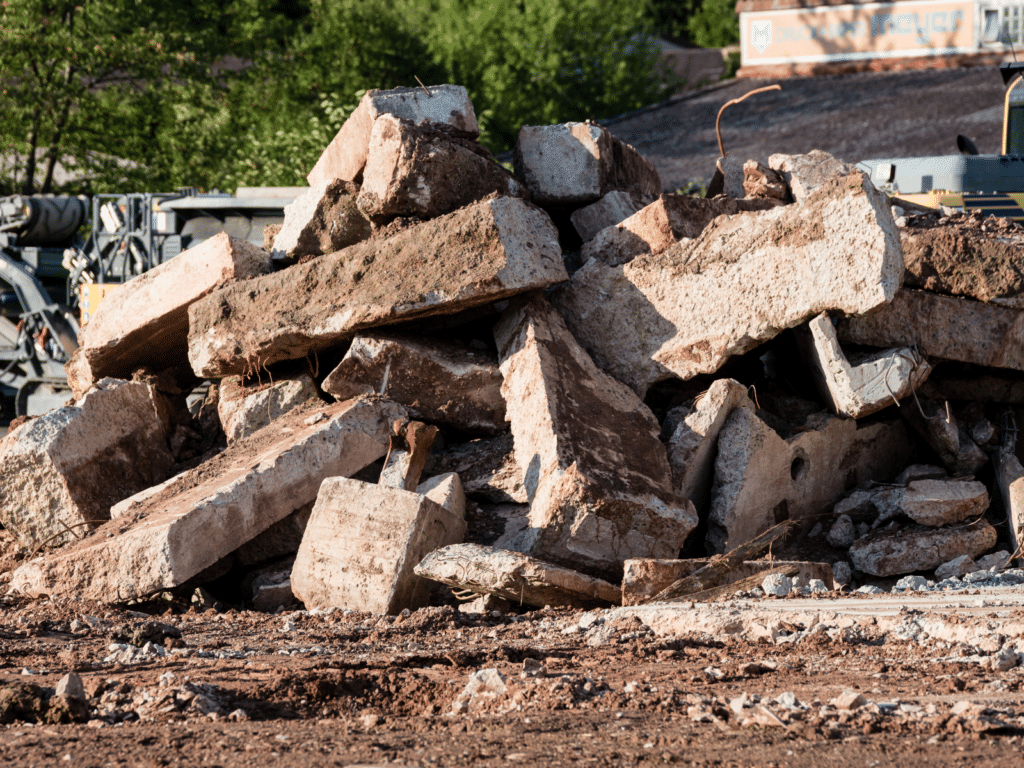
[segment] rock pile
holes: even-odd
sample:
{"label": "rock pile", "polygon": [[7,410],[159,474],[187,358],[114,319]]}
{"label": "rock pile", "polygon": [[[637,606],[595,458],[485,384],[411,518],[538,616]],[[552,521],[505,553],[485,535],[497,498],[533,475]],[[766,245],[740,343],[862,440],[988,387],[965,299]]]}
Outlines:
{"label": "rock pile", "polygon": [[297,598],[307,605],[395,613],[430,603],[443,582],[490,606],[640,603],[777,525],[790,520],[788,559],[725,569],[718,582],[799,578],[814,593],[840,583],[931,571],[938,581],[964,575],[1000,541],[1016,557],[1024,511],[1024,472],[1016,452],[1017,413],[1024,403],[1024,238],[1011,222],[897,209],[857,170],[822,153],[745,163],[743,190],[711,199],[664,193],[653,165],[592,122],[522,128],[510,172],[477,143],[477,121],[465,88],[445,86],[368,93],[309,175],[310,190],[292,204],[265,252],[221,235],[121,287],[98,308],[67,371],[76,402],[14,428],[0,445],[0,519],[29,557],[7,578],[19,593],[125,602],[174,590],[270,610]]}

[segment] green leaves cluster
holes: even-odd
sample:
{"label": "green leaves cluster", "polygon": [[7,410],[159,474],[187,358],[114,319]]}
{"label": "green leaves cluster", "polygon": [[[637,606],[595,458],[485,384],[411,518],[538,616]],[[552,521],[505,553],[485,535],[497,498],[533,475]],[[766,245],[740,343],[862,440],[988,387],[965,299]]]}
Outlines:
{"label": "green leaves cluster", "polygon": [[54,174],[59,162],[85,180],[70,192],[169,190],[181,186],[230,190],[242,185],[299,185],[366,89],[436,83],[459,83],[468,88],[482,128],[482,142],[496,152],[510,148],[521,125],[609,117],[650,103],[668,95],[655,73],[650,0],[627,4],[613,0],[173,0],[0,0],[0,193],[58,190]]}

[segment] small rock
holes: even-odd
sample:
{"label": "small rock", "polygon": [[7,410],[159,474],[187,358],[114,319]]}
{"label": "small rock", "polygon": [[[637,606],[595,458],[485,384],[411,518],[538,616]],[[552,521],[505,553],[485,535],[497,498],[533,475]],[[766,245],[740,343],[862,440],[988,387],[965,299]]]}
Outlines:
{"label": "small rock", "polygon": [[61,678],[56,687],[56,695],[65,696],[69,698],[76,699],[83,701],[87,700],[82,680],[80,676],[76,673],[72,672],[67,674]]}
{"label": "small rock", "polygon": [[857,537],[857,530],[851,518],[847,515],[841,515],[832,526],[826,537],[828,543],[837,548],[844,548],[849,546]]}
{"label": "small rock", "polygon": [[824,581],[819,579],[810,579],[807,588],[808,592],[812,594],[819,593],[827,593],[829,590]]}
{"label": "small rock", "polygon": [[522,678],[537,677],[545,677],[547,674],[547,668],[545,664],[536,659],[530,658],[526,658],[523,662],[523,668],[521,674]]}
{"label": "small rock", "polygon": [[849,563],[845,561],[837,561],[832,564],[833,578],[834,582],[838,585],[844,585],[849,584],[852,580],[852,569]]}
{"label": "small rock", "polygon": [[1008,564],[1010,559],[1010,553],[1004,549],[980,558],[976,562],[977,570],[991,570],[994,568],[999,571]]}
{"label": "small rock", "polygon": [[856,593],[870,595],[883,594],[884,590],[874,585],[865,585],[856,590]]}
{"label": "small rock", "polygon": [[892,590],[893,594],[907,590],[922,591],[927,589],[928,585],[928,580],[923,577],[916,575],[909,575],[898,580]]}
{"label": "small rock", "polygon": [[803,709],[804,707],[793,692],[785,692],[778,695],[775,699],[776,703],[783,707],[793,710]]}
{"label": "small rock", "polygon": [[837,697],[831,700],[831,704],[840,710],[855,710],[867,704],[867,700],[861,693],[851,690],[847,690]]}
{"label": "small rock", "polygon": [[1020,660],[1020,656],[1013,650],[1009,648],[1004,648],[997,653],[990,657],[989,663],[993,671],[1004,672],[1017,666]]}
{"label": "small rock", "polygon": [[955,577],[960,577],[966,574],[980,569],[972,558],[968,555],[962,555],[947,562],[935,569],[935,579],[942,580]]}
{"label": "small rock", "polygon": [[787,595],[791,592],[793,587],[792,580],[783,574],[774,574],[765,578],[762,584],[762,588],[767,595],[782,597]]}
{"label": "small rock", "polygon": [[373,713],[364,715],[359,719],[363,727],[368,730],[375,727],[379,723],[380,719],[378,715]]}

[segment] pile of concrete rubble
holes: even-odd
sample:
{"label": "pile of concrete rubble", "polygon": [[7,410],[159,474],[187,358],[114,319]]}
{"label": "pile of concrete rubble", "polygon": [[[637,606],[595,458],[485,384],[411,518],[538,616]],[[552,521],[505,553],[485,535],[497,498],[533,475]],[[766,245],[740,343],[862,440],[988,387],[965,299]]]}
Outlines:
{"label": "pile of concrete rubble", "polygon": [[[1015,449],[1024,380],[1024,237],[1012,222],[895,208],[863,173],[823,153],[723,163],[725,194],[710,199],[664,193],[654,166],[599,125],[583,123],[521,128],[510,173],[476,142],[479,127],[465,88],[447,86],[368,92],[309,175],[309,190],[292,204],[264,249],[221,234],[115,290],[90,320],[67,372],[75,402],[12,428],[0,445],[0,523],[19,540],[24,562],[4,576],[17,593],[127,602],[166,593],[204,595],[271,610],[290,602],[393,613],[437,601],[443,583],[478,606],[639,604],[695,574],[704,589],[768,575],[828,589],[906,574],[932,574],[939,580],[1006,565],[1018,552],[1024,509],[1024,473]],[[787,520],[796,563],[725,557]]]}

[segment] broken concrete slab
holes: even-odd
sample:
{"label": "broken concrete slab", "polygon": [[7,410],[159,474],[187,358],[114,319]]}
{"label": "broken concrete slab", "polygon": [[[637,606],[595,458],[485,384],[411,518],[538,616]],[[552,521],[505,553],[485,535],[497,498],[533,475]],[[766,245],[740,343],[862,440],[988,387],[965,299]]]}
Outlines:
{"label": "broken concrete slab", "polygon": [[982,520],[968,525],[937,528],[915,526],[894,532],[886,530],[873,533],[851,544],[849,552],[850,559],[855,568],[873,576],[884,577],[931,570],[957,556],[966,554],[974,559],[996,544],[997,530]]}
{"label": "broken concrete slab", "polygon": [[379,116],[387,114],[411,121],[416,124],[432,123],[450,126],[467,138],[475,138],[479,133],[475,112],[464,87],[446,84],[428,87],[426,94],[422,88],[397,88],[385,91],[373,89],[366,92],[359,104],[327,147],[306,178],[311,187],[335,179],[354,181],[361,179],[367,156],[373,124]]}
{"label": "broken concrete slab", "polygon": [[371,224],[356,205],[356,197],[359,192],[359,185],[338,179],[324,181],[308,189],[284,208],[284,219],[280,229],[273,239],[272,255],[275,259],[288,260],[331,253],[367,239],[372,233]]}
{"label": "broken concrete slab", "polygon": [[290,410],[306,402],[319,398],[317,386],[309,374],[300,374],[292,378],[247,386],[241,376],[226,377],[221,383],[217,411],[225,434],[229,443],[249,436]]}
{"label": "broken concrete slab", "polygon": [[196,303],[189,311],[189,361],[200,376],[218,378],[282,360],[296,359],[347,340],[362,330],[427,316],[448,314],[567,280],[555,229],[546,213],[513,197],[486,201],[402,231],[387,240],[364,243],[245,283],[242,291],[231,285]]}
{"label": "broken concrete slab", "polygon": [[385,454],[389,424],[404,415],[400,406],[388,401],[359,399],[318,409],[298,408],[200,466],[176,476],[157,493],[144,494],[124,515],[101,528],[98,533],[55,554],[28,562],[14,573],[11,584],[26,595],[72,596],[106,602],[122,602],[181,585],[293,511],[314,500],[323,478],[353,474]]}
{"label": "broken concrete slab", "polygon": [[746,394],[747,388],[734,379],[719,379],[695,402],[692,409],[682,420],[672,434],[668,442],[668,454],[675,490],[681,497],[690,499],[698,510],[705,510],[714,474],[714,462],[719,432],[730,414],[736,407],[753,407]]}
{"label": "broken concrete slab", "polygon": [[935,527],[957,523],[985,512],[989,505],[989,496],[985,484],[969,479],[943,479],[916,479],[905,486],[888,485],[868,490],[858,490],[834,506],[834,514],[842,516],[855,516],[862,521],[866,515],[877,523],[882,523],[902,514],[919,524]]}
{"label": "broken concrete slab", "polygon": [[466,431],[501,432],[507,428],[505,405],[500,392],[502,378],[495,359],[489,354],[447,341],[373,334],[356,336],[342,361],[322,383],[323,390],[340,400],[371,392],[384,395],[406,406],[415,418],[446,424]]}
{"label": "broken concrete slab", "polygon": [[521,472],[515,460],[512,433],[506,433],[492,439],[477,439],[436,453],[428,467],[432,473],[457,472],[467,494],[495,503],[526,504],[528,499]]}
{"label": "broken concrete slab", "polygon": [[578,205],[595,201],[612,190],[630,191],[640,197],[656,197],[661,194],[661,183],[654,165],[644,158],[632,147],[619,141],[605,128],[596,124],[571,122],[545,126],[522,125],[512,154],[516,175],[530,190],[533,200],[539,204]]}
{"label": "broken concrete slab", "polygon": [[122,285],[106,297],[79,336],[79,347],[66,367],[69,384],[76,399],[80,399],[91,386],[104,377],[128,378],[139,368],[147,366],[159,371],[168,368],[168,362],[183,358],[187,349],[188,309],[193,303],[229,282],[264,274],[270,270],[270,254],[247,242],[221,233]]}
{"label": "broken concrete slab", "polygon": [[527,299],[518,299],[505,313],[495,329],[504,380],[502,387],[512,425],[515,454],[531,504],[530,525],[509,547],[589,574],[621,574],[621,562],[629,557],[675,557],[698,520],[692,503],[675,495],[665,447],[659,440],[660,428],[652,413],[630,390],[599,370],[575,341],[559,315],[539,294]]}
{"label": "broken concrete slab", "polygon": [[1024,370],[1024,311],[917,290],[903,288],[897,293],[890,303],[860,317],[846,317],[838,323],[837,330],[840,340],[875,347],[916,347],[924,357],[961,361],[988,367]]}
{"label": "broken concrete slab", "polygon": [[374,121],[362,183],[357,201],[359,211],[378,226],[400,217],[415,217],[425,220],[449,213],[493,194],[516,197],[528,197],[528,191],[484,149],[475,143],[455,137],[450,129],[428,123],[418,125],[391,115],[383,115]]}
{"label": "broken concrete slab", "polygon": [[[676,581],[691,575],[708,564],[711,560],[696,558],[683,560],[632,559],[625,561],[622,588],[622,605],[638,605],[646,602]],[[828,564],[800,561],[759,560],[744,562],[731,570],[723,584],[730,584],[760,573],[765,573],[777,567],[796,566],[801,583],[806,584],[812,579],[820,579],[830,590],[834,588],[832,569]]]}
{"label": "broken concrete slab", "polygon": [[416,566],[415,571],[419,576],[473,592],[498,596],[516,605],[586,608],[621,604],[621,593],[619,588],[603,580],[532,558],[524,554],[475,544],[454,544],[431,552]]}
{"label": "broken concrete slab", "polygon": [[797,155],[774,154],[769,157],[768,166],[782,176],[796,203],[804,200],[816,189],[836,178],[847,176],[856,171],[856,167],[837,159],[830,154],[820,150],[813,150],[807,154]]}
{"label": "broken concrete slab", "polygon": [[1011,449],[1001,447],[993,453],[996,479],[1006,512],[1008,525],[1007,532],[1011,549],[1019,558],[1024,539],[1024,468]]}
{"label": "broken concrete slab", "polygon": [[784,439],[748,408],[736,408],[728,418],[719,435],[707,542],[710,552],[722,552],[732,549],[786,519],[802,520],[831,511],[833,505],[852,488],[868,481],[887,481],[914,456],[914,446],[901,420],[868,424],[821,414],[808,420],[792,438]]}
{"label": "broken concrete slab", "polygon": [[630,217],[597,233],[590,242],[585,242],[581,252],[583,263],[592,257],[612,266],[627,263],[641,254],[660,254],[684,238],[691,239],[697,238],[715,218],[744,212],[767,210],[776,206],[774,202],[762,200],[736,200],[728,198],[707,199],[683,194],[665,194]]}
{"label": "broken concrete slab", "polygon": [[838,415],[859,419],[897,403],[916,390],[929,376],[932,367],[913,349],[908,347],[859,356],[851,361],[841,348],[832,320],[826,312],[808,321],[806,332],[796,334],[805,358],[810,361],[818,388]]}
{"label": "broken concrete slab", "polygon": [[556,293],[555,301],[572,332],[600,367],[643,395],[652,383],[674,376],[685,379],[717,370],[731,355],[740,354],[822,312],[835,310],[850,314],[864,313],[890,300],[899,286],[903,268],[895,226],[886,198],[861,173],[826,183],[800,205],[781,206],[765,211],[716,218],[696,240],[684,240],[658,256],[640,256],[625,265],[611,267],[593,259],[576,272],[570,284]]}
{"label": "broken concrete slab", "polygon": [[73,406],[65,406],[31,420],[0,442],[0,522],[27,548],[67,543],[110,517],[110,508],[118,502],[167,478],[174,460],[167,445],[167,423],[160,413],[165,408],[154,388],[145,383],[103,379]]}
{"label": "broken concrete slab", "polygon": [[416,421],[398,420],[392,424],[388,450],[378,484],[382,486],[415,492],[419,484],[420,477],[429,457],[430,449],[438,432],[437,427]]}
{"label": "broken concrete slab", "polygon": [[466,522],[422,494],[341,477],[330,477],[323,482],[292,572],[291,581],[293,594],[309,609],[335,607],[379,613],[394,614],[426,605],[432,585],[413,573],[413,569],[430,551],[463,540]]}
{"label": "broken concrete slab", "polygon": [[614,189],[596,202],[573,211],[569,218],[584,244],[592,239],[602,230],[620,223],[643,208],[644,204],[634,193]]}

